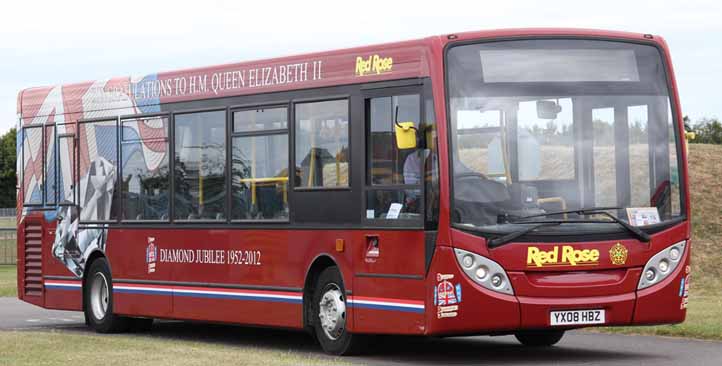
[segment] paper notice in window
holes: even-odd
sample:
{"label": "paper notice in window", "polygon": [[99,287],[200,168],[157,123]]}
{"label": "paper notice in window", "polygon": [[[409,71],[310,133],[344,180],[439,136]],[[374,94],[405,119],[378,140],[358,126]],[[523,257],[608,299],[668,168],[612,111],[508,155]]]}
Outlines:
{"label": "paper notice in window", "polygon": [[627,208],[627,213],[630,224],[634,226],[644,226],[649,225],[656,224],[660,222],[660,218],[658,210],[656,207],[641,207],[637,208]]}
{"label": "paper notice in window", "polygon": [[388,212],[386,216],[387,219],[398,219],[400,213],[403,206],[401,203],[392,203],[389,208]]}

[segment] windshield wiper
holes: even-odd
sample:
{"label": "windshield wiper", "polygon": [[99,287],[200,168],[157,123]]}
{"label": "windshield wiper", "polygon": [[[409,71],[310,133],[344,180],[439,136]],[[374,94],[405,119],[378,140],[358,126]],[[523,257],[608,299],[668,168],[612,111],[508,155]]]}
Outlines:
{"label": "windshield wiper", "polygon": [[618,210],[622,208],[618,207],[593,207],[591,208],[586,208],[574,210],[568,210],[551,212],[547,213],[524,216],[512,221],[508,221],[511,223],[525,223],[525,220],[530,218],[541,217],[565,214],[574,213],[587,215],[600,214],[607,216],[614,222],[618,224],[636,236],[640,240],[644,242],[649,242],[651,239],[650,235],[638,228],[621,219],[615,215],[607,211],[612,210]]}
{"label": "windshield wiper", "polygon": [[[488,248],[494,248],[510,242],[533,231],[538,229],[542,227],[559,225],[563,223],[563,221],[553,221],[551,222],[544,222],[515,231],[497,238],[490,239],[487,244]],[[530,223],[535,223],[533,222],[527,222]]]}

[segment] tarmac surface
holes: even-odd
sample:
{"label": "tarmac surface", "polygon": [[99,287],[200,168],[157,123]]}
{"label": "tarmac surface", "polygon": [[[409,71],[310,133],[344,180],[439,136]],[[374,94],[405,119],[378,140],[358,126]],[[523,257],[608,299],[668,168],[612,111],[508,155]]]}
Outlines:
{"label": "tarmac surface", "polygon": [[[548,348],[530,348],[522,346],[511,336],[490,337],[486,336],[445,338],[385,336],[375,338],[365,355],[344,358],[353,363],[372,365],[480,365],[502,363],[508,365],[552,364],[559,365],[722,365],[722,342],[692,340],[662,337],[603,334],[581,331],[573,331],[567,333],[557,346]],[[152,328],[153,336],[222,344],[234,347],[253,347],[322,355],[319,345],[306,333],[281,330],[173,321],[157,321]],[[32,330],[57,329],[78,334],[92,333],[85,325],[82,313],[46,310],[20,301],[14,298],[0,298],[0,330]]]}

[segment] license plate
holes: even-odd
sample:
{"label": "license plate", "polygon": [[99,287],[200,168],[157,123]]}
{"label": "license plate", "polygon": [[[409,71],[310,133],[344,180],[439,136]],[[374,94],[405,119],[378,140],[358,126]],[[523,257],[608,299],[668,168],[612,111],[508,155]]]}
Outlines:
{"label": "license plate", "polygon": [[560,311],[552,311],[550,314],[550,325],[555,326],[575,325],[598,324],[605,324],[605,310],[601,309],[597,310],[582,310]]}

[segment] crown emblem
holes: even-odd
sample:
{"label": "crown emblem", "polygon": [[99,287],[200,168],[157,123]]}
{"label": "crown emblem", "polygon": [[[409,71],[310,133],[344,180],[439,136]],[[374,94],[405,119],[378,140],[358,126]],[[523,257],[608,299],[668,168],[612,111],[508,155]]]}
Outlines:
{"label": "crown emblem", "polygon": [[609,251],[610,257],[612,264],[617,265],[621,265],[625,264],[628,257],[628,249],[620,243],[616,243]]}

